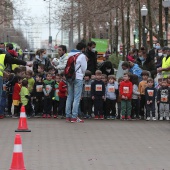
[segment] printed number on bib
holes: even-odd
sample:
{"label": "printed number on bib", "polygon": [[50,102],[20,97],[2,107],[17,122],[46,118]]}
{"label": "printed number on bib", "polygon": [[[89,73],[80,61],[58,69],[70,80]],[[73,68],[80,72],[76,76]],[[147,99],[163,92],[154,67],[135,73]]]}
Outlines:
{"label": "printed number on bib", "polygon": [[152,97],[153,97],[154,93],[154,90],[147,90],[149,96]]}
{"label": "printed number on bib", "polygon": [[91,91],[91,85],[85,85],[85,91]]}
{"label": "printed number on bib", "polygon": [[168,101],[168,97],[164,95],[161,95],[161,102],[167,102]]}
{"label": "printed number on bib", "polygon": [[129,87],[123,87],[123,93],[129,93]]}
{"label": "printed number on bib", "polygon": [[37,85],[36,88],[37,93],[38,92],[42,92],[42,90],[43,86],[41,85]]}
{"label": "printed number on bib", "polygon": [[102,85],[96,85],[96,91],[102,91]]}
{"label": "printed number on bib", "polygon": [[109,86],[108,88],[108,92],[115,92],[115,87],[113,86]]}

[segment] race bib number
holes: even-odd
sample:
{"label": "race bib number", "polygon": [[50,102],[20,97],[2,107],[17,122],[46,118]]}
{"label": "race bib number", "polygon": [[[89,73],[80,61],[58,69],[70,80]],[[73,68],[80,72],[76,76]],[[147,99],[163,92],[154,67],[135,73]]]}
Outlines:
{"label": "race bib number", "polygon": [[51,86],[47,85],[46,88],[46,92],[49,92],[51,90]]}
{"label": "race bib number", "polygon": [[129,93],[129,87],[123,87],[123,93]]}
{"label": "race bib number", "polygon": [[58,96],[59,89],[56,89],[55,92],[56,96]]}
{"label": "race bib number", "polygon": [[161,95],[161,102],[168,102],[168,97],[164,95]]}
{"label": "race bib number", "polygon": [[36,92],[42,92],[43,86],[44,85],[37,85],[36,88]]}
{"label": "race bib number", "polygon": [[147,90],[149,96],[152,97],[153,97],[154,93],[154,90]]}
{"label": "race bib number", "polygon": [[6,91],[7,89],[6,84],[3,84],[3,91]]}
{"label": "race bib number", "polygon": [[102,91],[102,85],[96,85],[96,91]]}
{"label": "race bib number", "polygon": [[91,85],[85,85],[85,91],[91,91]]}
{"label": "race bib number", "polygon": [[115,87],[113,86],[109,86],[108,88],[108,92],[115,92]]}

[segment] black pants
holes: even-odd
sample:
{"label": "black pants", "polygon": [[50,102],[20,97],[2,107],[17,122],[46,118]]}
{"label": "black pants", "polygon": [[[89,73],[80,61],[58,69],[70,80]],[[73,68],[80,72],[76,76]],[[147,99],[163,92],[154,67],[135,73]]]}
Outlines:
{"label": "black pants", "polygon": [[145,100],[145,95],[141,95],[140,104],[140,116],[143,117],[144,117],[144,109],[146,101]]}
{"label": "black pants", "polygon": [[92,101],[91,97],[83,97],[82,101],[83,105],[83,111],[84,115],[90,115],[91,117],[92,111]]}
{"label": "black pants", "polygon": [[13,100],[12,99],[12,94],[8,94],[8,114],[11,115],[12,115],[11,110]]}
{"label": "black pants", "polygon": [[101,98],[95,98],[94,101],[94,112],[95,116],[102,115],[103,115],[103,99]]}
{"label": "black pants", "polygon": [[62,116],[65,116],[65,110],[67,97],[61,98],[60,96],[59,99],[59,103],[58,114]]}
{"label": "black pants", "polygon": [[49,97],[45,97],[44,100],[44,114],[48,114],[51,115],[52,105],[52,99]]}
{"label": "black pants", "polygon": [[27,116],[31,116],[32,114],[32,109],[31,100],[29,98],[29,100],[26,106],[25,105],[26,114]]}
{"label": "black pants", "polygon": [[132,99],[132,106],[131,117],[134,118],[136,114],[136,118],[139,118],[139,100],[137,99]]}
{"label": "black pants", "polygon": [[57,115],[58,113],[59,101],[55,100],[53,100],[53,115]]}
{"label": "black pants", "polygon": [[[116,114],[116,100],[114,100],[106,99],[106,116],[114,116],[115,118]],[[110,114],[110,112],[111,112],[111,113]]]}
{"label": "black pants", "polygon": [[42,97],[37,97],[34,101],[34,105],[35,115],[36,115],[43,112],[43,102]]}
{"label": "black pants", "polygon": [[146,116],[149,117],[150,117],[150,112],[152,112],[152,117],[155,117],[155,102],[153,103],[148,105],[147,103],[146,106]]}

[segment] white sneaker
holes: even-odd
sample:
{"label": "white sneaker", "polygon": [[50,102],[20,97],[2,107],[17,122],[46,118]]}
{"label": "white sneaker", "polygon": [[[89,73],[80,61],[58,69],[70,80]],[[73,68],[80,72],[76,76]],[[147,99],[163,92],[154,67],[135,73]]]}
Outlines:
{"label": "white sneaker", "polygon": [[153,121],[157,120],[156,117],[153,117],[152,119]]}
{"label": "white sneaker", "polygon": [[150,119],[150,117],[146,117],[148,118],[145,120],[149,121]]}
{"label": "white sneaker", "polygon": [[166,117],[166,120],[169,120],[169,117]]}
{"label": "white sneaker", "polygon": [[160,117],[159,120],[162,121],[163,119],[163,117]]}

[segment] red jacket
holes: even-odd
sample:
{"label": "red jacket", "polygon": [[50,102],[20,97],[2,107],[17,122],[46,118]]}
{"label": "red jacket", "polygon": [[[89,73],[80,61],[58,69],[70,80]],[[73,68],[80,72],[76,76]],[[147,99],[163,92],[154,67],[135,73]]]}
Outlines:
{"label": "red jacket", "polygon": [[8,54],[9,53],[14,57],[18,57],[18,55],[16,51],[14,50],[8,50]]}
{"label": "red jacket", "polygon": [[20,97],[21,85],[17,83],[15,83],[12,97],[13,100],[19,100],[20,102]]}
{"label": "red jacket", "polygon": [[67,95],[67,86],[66,82],[62,81],[60,81],[59,85],[59,89],[58,96],[62,98],[66,97]]}
{"label": "red jacket", "polygon": [[132,81],[131,83],[128,79],[128,81],[123,81],[120,83],[119,92],[120,90],[120,95],[122,98],[122,94],[123,95],[129,99],[129,101],[132,97],[133,88]]}

